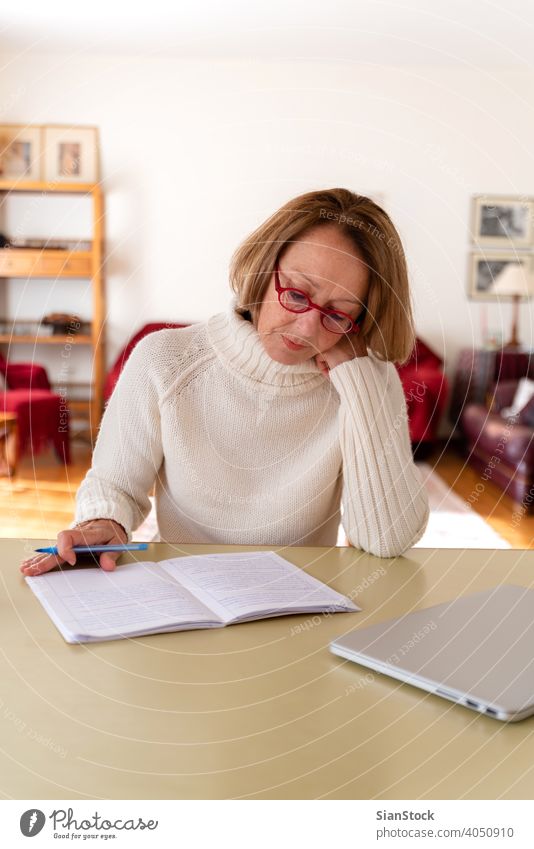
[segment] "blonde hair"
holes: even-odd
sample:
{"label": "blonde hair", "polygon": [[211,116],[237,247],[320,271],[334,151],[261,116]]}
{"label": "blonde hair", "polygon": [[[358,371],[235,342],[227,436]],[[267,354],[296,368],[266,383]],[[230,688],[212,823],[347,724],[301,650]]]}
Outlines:
{"label": "blonde hair", "polygon": [[371,351],[380,359],[400,363],[406,362],[412,352],[415,340],[407,269],[403,247],[398,232],[386,212],[370,198],[342,188],[336,188],[305,193],[289,201],[265,221],[242,242],[232,255],[230,263],[230,284],[237,296],[238,310],[241,314],[250,313],[252,321],[256,324],[259,311],[277,259],[290,242],[297,240],[310,228],[321,224],[338,226],[341,232],[349,238],[369,270],[369,292],[367,300],[367,312],[360,328],[360,336]]}

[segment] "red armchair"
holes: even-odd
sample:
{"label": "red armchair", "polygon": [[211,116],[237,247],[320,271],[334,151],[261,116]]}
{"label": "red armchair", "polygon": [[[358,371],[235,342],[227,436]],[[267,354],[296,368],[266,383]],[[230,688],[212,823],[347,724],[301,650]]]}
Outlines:
{"label": "red armchair", "polygon": [[136,344],[145,336],[151,333],[162,329],[179,328],[188,326],[187,324],[165,323],[149,323],[143,326],[130,340],[125,347],[120,353],[108,374],[104,386],[104,401],[107,402],[111,395],[124,365]]}
{"label": "red armchair", "polygon": [[42,366],[32,363],[9,363],[0,353],[0,374],[4,379],[7,388],[0,391],[2,412],[15,413],[17,417],[18,433],[17,459],[28,449],[35,455],[41,452],[47,445],[51,443],[60,462],[70,464],[69,417],[65,400],[59,395],[52,392],[46,371]]}
{"label": "red armchair", "polygon": [[416,339],[416,343],[409,361],[403,365],[397,367],[406,398],[411,443],[419,451],[429,449],[436,438],[439,424],[447,402],[449,388],[447,379],[443,371],[443,361],[421,339]]}

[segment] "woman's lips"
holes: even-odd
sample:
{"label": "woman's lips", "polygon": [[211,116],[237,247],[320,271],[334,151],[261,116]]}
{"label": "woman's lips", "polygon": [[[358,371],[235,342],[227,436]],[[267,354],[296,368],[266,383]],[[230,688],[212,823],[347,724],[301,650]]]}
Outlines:
{"label": "woman's lips", "polygon": [[285,345],[291,350],[300,350],[306,347],[308,347],[304,345],[293,342],[293,341],[287,337],[282,335],[281,337]]}

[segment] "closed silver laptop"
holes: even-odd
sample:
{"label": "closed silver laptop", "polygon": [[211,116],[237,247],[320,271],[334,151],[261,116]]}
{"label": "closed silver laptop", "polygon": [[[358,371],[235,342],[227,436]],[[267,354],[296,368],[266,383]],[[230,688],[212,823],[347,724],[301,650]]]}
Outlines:
{"label": "closed silver laptop", "polygon": [[395,619],[355,630],[331,643],[330,650],[337,655],[500,720],[518,721],[534,713],[534,590],[514,585],[503,585],[431,607],[414,611]]}

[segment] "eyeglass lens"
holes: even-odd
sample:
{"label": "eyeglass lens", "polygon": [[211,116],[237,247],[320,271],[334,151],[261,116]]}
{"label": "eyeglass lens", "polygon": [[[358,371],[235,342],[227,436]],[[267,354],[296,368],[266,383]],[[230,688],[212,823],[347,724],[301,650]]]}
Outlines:
{"label": "eyeglass lens", "polygon": [[[305,294],[293,289],[287,289],[281,293],[281,301],[283,306],[290,311],[297,313],[305,312],[312,308],[309,298]],[[321,313],[321,320],[324,327],[333,332],[344,333],[351,329],[353,323],[348,317],[327,313]]]}

